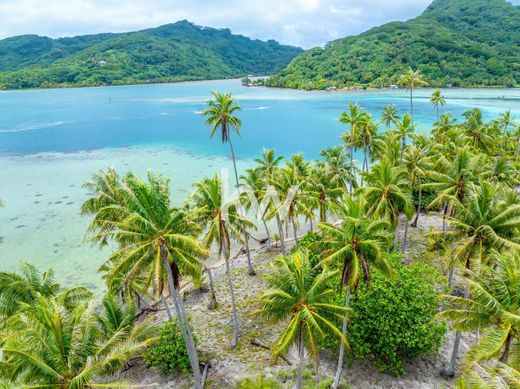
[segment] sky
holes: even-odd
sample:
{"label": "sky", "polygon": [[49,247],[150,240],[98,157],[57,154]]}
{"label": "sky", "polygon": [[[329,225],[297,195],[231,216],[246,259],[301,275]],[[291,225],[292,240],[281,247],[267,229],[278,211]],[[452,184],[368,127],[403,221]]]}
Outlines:
{"label": "sky", "polygon": [[[185,19],[200,25],[218,28],[230,28],[233,33],[264,40],[274,39],[284,44],[289,44],[306,48],[321,46],[330,40],[360,33],[372,27],[394,20],[405,20],[419,15],[432,0],[0,0],[0,38],[24,34],[36,34],[49,36],[53,38],[105,32],[119,32],[132,31],[161,25]],[[515,4],[520,0],[513,0]]]}

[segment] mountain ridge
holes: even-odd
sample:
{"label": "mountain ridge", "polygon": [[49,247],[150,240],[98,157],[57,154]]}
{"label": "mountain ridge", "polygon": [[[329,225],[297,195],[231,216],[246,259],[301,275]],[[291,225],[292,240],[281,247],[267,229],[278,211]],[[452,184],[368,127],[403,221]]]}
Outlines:
{"label": "mountain ridge", "polygon": [[306,89],[324,89],[330,87],[351,87],[361,85],[371,87],[386,87],[397,82],[399,76],[410,66],[421,71],[432,86],[444,86],[448,84],[459,86],[515,86],[520,80],[520,8],[502,0],[434,0],[421,15],[404,22],[392,22],[372,28],[358,35],[338,39],[328,43],[324,48],[313,48],[297,57],[283,70],[268,80],[268,85],[273,86]]}
{"label": "mountain ridge", "polygon": [[186,20],[143,30],[119,33],[105,33],[59,38],[52,38],[31,34],[7,38],[0,40],[0,88],[7,89],[74,86],[114,85],[239,77],[250,74],[265,75],[279,71],[297,55],[304,51],[300,48],[280,44],[273,40],[263,41],[233,34],[230,30],[199,26]]}

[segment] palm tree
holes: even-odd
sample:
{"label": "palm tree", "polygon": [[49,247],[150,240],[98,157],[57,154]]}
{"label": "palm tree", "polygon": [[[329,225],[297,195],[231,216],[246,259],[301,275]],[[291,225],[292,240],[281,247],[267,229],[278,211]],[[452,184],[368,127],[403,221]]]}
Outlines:
{"label": "palm tree", "polygon": [[466,280],[471,298],[466,297],[448,296],[449,305],[446,310],[438,314],[439,317],[450,320],[458,331],[483,331],[484,335],[467,353],[467,357],[470,362],[480,363],[497,357],[499,361],[506,364],[510,361],[515,363],[518,368],[520,364],[520,295],[518,291],[520,284],[520,257],[518,253],[510,254],[500,254],[494,251],[494,267],[484,267],[478,276],[475,272],[468,271],[472,279],[468,278]]}
{"label": "palm tree", "polygon": [[438,89],[433,92],[433,93],[430,98],[430,102],[435,108],[436,112],[437,120],[439,120],[439,105],[443,107],[446,105],[446,101],[444,97],[439,89]]}
{"label": "palm tree", "polygon": [[[4,358],[10,369],[0,369],[0,379],[18,384],[22,387],[43,388],[56,388],[85,389],[100,386],[119,388],[130,386],[129,382],[121,380],[99,384],[99,379],[111,375],[126,364],[129,360],[137,356],[154,340],[153,329],[149,321],[136,325],[134,317],[117,317],[105,306],[104,314],[98,315],[90,298],[71,307],[64,307],[58,298],[38,296],[32,304],[24,306],[22,315],[17,315],[5,334],[5,343],[3,348]],[[116,308],[111,303],[110,308]]]}
{"label": "palm tree", "polygon": [[179,295],[181,273],[192,275],[200,273],[201,269],[200,258],[205,258],[208,254],[195,237],[199,229],[192,223],[183,210],[170,208],[170,199],[169,180],[148,171],[148,183],[129,173],[118,193],[121,198],[120,203],[107,205],[97,211],[89,228],[93,241],[105,246],[110,241],[116,242],[119,246],[101,269],[107,272],[105,276],[109,285],[115,279],[123,277],[129,280],[147,275],[156,294],[162,297],[166,275],[170,295],[174,303],[177,319],[186,344],[194,377],[195,387],[200,388],[201,380],[198,359],[192,334],[183,302]]}
{"label": "palm tree", "polygon": [[237,310],[229,261],[231,254],[231,239],[234,239],[241,244],[246,229],[255,226],[248,219],[241,215],[236,204],[224,202],[222,198],[222,184],[220,176],[216,175],[212,178],[207,178],[202,181],[195,184],[195,190],[192,195],[191,200],[194,207],[197,221],[204,227],[205,234],[203,241],[206,247],[210,247],[215,242],[219,248],[219,257],[223,256],[225,261],[227,278],[229,286],[233,320],[233,335],[230,347],[234,348],[238,344],[239,328],[239,319]]}
{"label": "palm tree", "polygon": [[[369,161],[368,157],[372,143],[377,134],[377,127],[374,122],[372,116],[367,113],[365,116],[365,120],[361,123],[359,134],[359,142],[363,148],[363,157],[362,171],[369,171]],[[363,175],[361,178],[361,187],[363,184]]]}
{"label": "palm tree", "polygon": [[482,174],[483,177],[490,182],[497,185],[502,185],[506,186],[510,188],[514,188],[519,182],[519,177],[518,172],[511,161],[504,155],[500,155],[488,161],[490,162],[485,166],[484,171]]}
{"label": "palm tree", "polygon": [[383,107],[383,109],[381,113],[381,119],[387,128],[388,129],[389,129],[391,124],[394,124],[399,121],[400,118],[397,109],[394,105],[390,104]]}
{"label": "palm tree", "polygon": [[266,277],[270,288],[262,294],[258,300],[260,307],[256,313],[266,318],[270,323],[288,322],[287,326],[278,337],[273,348],[275,358],[285,355],[292,345],[296,344],[299,350],[299,364],[296,388],[302,388],[302,378],[305,356],[305,348],[307,348],[311,356],[317,359],[318,355],[317,337],[325,334],[326,329],[340,338],[342,344],[346,343],[346,339],[329,319],[336,317],[341,317],[347,312],[345,308],[330,302],[333,291],[328,287],[328,283],[337,273],[325,269],[321,272],[313,267],[305,250],[298,250],[288,257],[280,256],[275,259],[273,272]]}
{"label": "palm tree", "polygon": [[42,273],[34,266],[26,262],[20,262],[20,272],[0,272],[0,328],[10,318],[16,315],[25,305],[30,304],[40,296],[47,297],[56,297],[67,307],[74,305],[77,302],[91,297],[91,293],[85,288],[80,286],[68,289],[62,289],[59,284],[55,282],[54,272],[51,268]]}
{"label": "palm tree", "polygon": [[339,120],[341,123],[350,125],[350,129],[347,133],[342,136],[342,140],[346,143],[349,148],[350,158],[350,162],[349,193],[352,193],[353,189],[353,177],[354,173],[353,156],[358,128],[362,125],[363,121],[366,120],[365,112],[362,109],[358,104],[352,104],[350,103],[348,107],[348,112],[345,111],[341,113]]}
{"label": "palm tree", "polygon": [[[266,194],[269,200],[267,205],[266,211],[269,215],[269,208],[272,210],[276,205],[272,200],[271,196],[275,194],[273,183],[274,178],[279,168],[279,163],[283,160],[283,156],[275,157],[275,149],[263,149],[262,154],[262,158],[255,159],[259,170],[262,174],[265,180]],[[274,215],[277,223],[282,254],[285,254],[285,240],[283,234],[283,230],[282,221],[279,214],[275,212]]]}
{"label": "palm tree", "polygon": [[469,367],[457,381],[455,388],[458,389],[494,389],[498,388],[505,389],[515,389],[520,387],[520,371],[508,365],[498,362],[491,365],[483,364],[474,364]]}
{"label": "palm tree", "polygon": [[326,222],[328,212],[330,208],[338,204],[341,196],[343,193],[343,189],[334,185],[331,186],[331,183],[334,179],[324,163],[317,163],[313,168],[309,184],[307,189],[307,193],[309,197],[309,204],[319,209],[319,214],[320,222]]}
{"label": "palm tree", "polygon": [[432,134],[437,143],[442,143],[445,138],[445,134],[453,128],[456,123],[456,119],[452,118],[451,114],[450,112],[440,115],[436,122],[434,122],[434,127],[432,130]]}
{"label": "palm tree", "polygon": [[415,71],[410,67],[407,72],[402,75],[398,81],[399,85],[403,86],[409,91],[410,95],[410,108],[411,124],[414,128],[414,121],[413,98],[413,89],[417,87],[421,87],[429,85],[428,83],[422,79],[422,76],[419,71]]}
{"label": "palm tree", "polygon": [[[319,227],[323,235],[323,241],[318,244],[322,250],[323,264],[330,265],[336,267],[342,267],[340,283],[340,288],[347,287],[345,307],[349,308],[351,293],[356,291],[360,283],[369,284],[372,268],[378,268],[383,274],[392,275],[392,268],[384,254],[385,249],[391,240],[387,231],[389,223],[383,220],[366,218],[365,213],[365,202],[362,197],[355,199],[346,196],[342,207],[338,212],[341,222],[339,226],[320,222]],[[344,343],[340,344],[339,358],[333,388],[337,388],[340,381],[344,355]],[[347,315],[343,316],[342,335],[346,337],[347,325]]]}
{"label": "palm tree", "polygon": [[334,146],[336,147],[327,148],[321,151],[320,155],[325,159],[325,161],[327,172],[330,176],[331,183],[333,186],[347,190],[348,189],[347,180],[350,180],[350,171],[347,160],[347,156],[345,152],[345,148],[341,146]]}
{"label": "palm tree", "polygon": [[493,152],[495,145],[495,141],[493,136],[486,125],[478,120],[475,116],[470,116],[466,123],[463,125],[466,133],[470,140],[470,145],[477,150],[486,154],[491,155]]}
{"label": "palm tree", "polygon": [[511,116],[511,112],[512,111],[508,110],[497,119],[497,122],[503,127],[502,130],[502,148],[504,147],[504,143],[507,135],[507,130],[508,126],[513,125],[514,125],[515,118]]}
{"label": "palm tree", "polygon": [[[240,184],[232,141],[232,130],[235,130],[236,134],[240,136],[241,121],[235,114],[242,109],[240,105],[235,101],[230,93],[224,93],[212,92],[213,99],[207,102],[208,107],[201,114],[207,117],[206,124],[211,126],[210,136],[213,137],[219,128],[222,142],[229,144],[233,165],[237,191],[240,193]],[[249,247],[247,230],[244,230],[244,236],[243,240],[245,247],[247,258],[249,275],[256,275],[252,264]]]}
{"label": "palm tree", "polygon": [[402,165],[403,159],[404,151],[406,147],[406,138],[413,134],[414,129],[413,127],[413,123],[408,114],[404,114],[401,122],[397,123],[398,128],[397,133],[401,139],[401,143],[400,160],[399,164]]}
{"label": "palm tree", "polygon": [[425,176],[427,176],[430,169],[431,163],[429,154],[429,147],[419,147],[413,144],[405,151],[403,162],[403,165],[409,176],[411,190],[419,190],[418,201],[415,218],[411,224],[412,227],[417,227],[419,216],[421,211],[422,193],[422,181]]}
{"label": "palm tree", "polygon": [[[394,247],[397,248],[398,240],[398,224],[399,216],[402,212],[408,220],[412,217],[413,209],[410,197],[407,173],[404,169],[393,166],[390,162],[384,161],[372,167],[371,173],[365,173],[366,184],[368,185],[359,189],[359,193],[365,196],[368,217],[375,217],[388,220],[395,233],[394,242]],[[406,248],[407,228],[408,222],[405,225],[405,233],[402,250],[404,254]]]}

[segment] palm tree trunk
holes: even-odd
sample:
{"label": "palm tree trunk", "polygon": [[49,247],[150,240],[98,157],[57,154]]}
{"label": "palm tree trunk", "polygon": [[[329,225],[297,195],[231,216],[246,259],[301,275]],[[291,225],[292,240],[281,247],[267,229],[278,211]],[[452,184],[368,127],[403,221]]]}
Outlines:
{"label": "palm tree trunk", "polygon": [[[455,373],[456,365],[459,349],[461,337],[461,333],[458,331],[456,331],[453,349],[452,354],[450,361],[450,364],[445,374],[449,377],[453,377]],[[469,291],[467,287],[466,286],[464,294],[464,297],[467,298],[469,297]]]}
{"label": "palm tree trunk", "polygon": [[297,247],[299,242],[298,243],[297,231],[294,215],[291,219],[293,230],[294,238],[296,247]]}
{"label": "palm tree trunk", "polygon": [[161,301],[163,304],[167,313],[168,319],[169,322],[173,321],[173,317],[170,309],[166,299],[162,293],[161,292],[160,297]]}
{"label": "palm tree trunk", "polygon": [[199,364],[193,337],[189,325],[188,318],[183,313],[183,306],[178,295],[178,292],[175,286],[170,264],[166,256],[166,251],[161,249],[161,253],[163,265],[166,269],[170,291],[176,311],[179,327],[184,338],[185,343],[194,377],[194,388],[201,389],[201,377]]}
{"label": "palm tree trunk", "polygon": [[410,112],[412,125],[412,129],[414,129],[414,118],[413,101],[413,86],[411,86],[410,89]]}
{"label": "palm tree trunk", "polygon": [[266,231],[268,242],[268,249],[272,248],[271,247],[271,237],[269,229],[265,220],[264,216],[262,216],[262,220],[264,227]]}
{"label": "palm tree trunk", "polygon": [[406,254],[407,239],[408,231],[408,220],[406,216],[405,218],[405,224],[403,240],[402,254],[403,254],[405,262],[407,261]]}
{"label": "palm tree trunk", "polygon": [[[340,347],[337,368],[334,381],[331,387],[333,389],[337,389],[340,382],[342,369],[344,361],[344,357],[345,347],[344,342],[340,342]],[[347,288],[345,302],[345,307],[349,309],[351,295],[350,286],[347,285]],[[342,329],[342,333],[344,337],[346,336],[348,319],[346,312],[343,318]]]}
{"label": "palm tree trunk", "polygon": [[283,234],[283,229],[279,215],[276,212],[276,219],[278,227],[279,232],[279,236],[281,248],[281,253],[284,255],[286,255],[285,246],[285,242]]}
{"label": "palm tree trunk", "polygon": [[303,370],[305,363],[305,359],[304,338],[304,332],[302,326],[303,325],[300,325],[299,334],[298,346],[299,352],[299,364],[298,368],[297,385],[297,389],[301,389],[303,385]]}
{"label": "palm tree trunk", "polygon": [[309,220],[310,224],[310,232],[312,233],[314,232],[313,227],[313,221],[312,216]]}
{"label": "palm tree trunk", "polygon": [[[397,224],[394,231],[394,246],[393,244],[394,251],[397,251],[398,247],[399,237],[399,224],[398,220],[397,220]],[[398,217],[397,219],[399,219],[399,215]]]}
{"label": "palm tree trunk", "polygon": [[400,166],[402,166],[403,160],[404,152],[406,145],[406,137],[404,134],[401,141],[402,143],[401,147],[400,160]]}
{"label": "palm tree trunk", "polygon": [[[349,189],[349,193],[352,194],[353,190],[353,176],[354,172],[353,161],[353,145],[351,145],[350,148],[350,172]],[[353,139],[351,139],[351,142],[353,142]]]}
{"label": "palm tree trunk", "polygon": [[511,331],[510,331],[507,336],[505,343],[505,346],[504,351],[499,359],[499,361],[505,364],[507,364],[508,363],[511,349],[512,334]]}
{"label": "palm tree trunk", "polygon": [[422,180],[420,176],[418,178],[419,187],[418,204],[415,218],[411,225],[412,227],[416,228],[418,224],[418,221],[421,210],[422,194]]}
{"label": "palm tree trunk", "polygon": [[[235,156],[231,138],[231,134],[229,134],[228,137],[228,141],[230,148],[232,159],[235,177],[236,183],[236,189],[239,195],[240,187],[239,179],[236,164]],[[246,231],[244,237],[248,268],[248,274],[251,275],[256,275],[256,273],[253,267],[250,255],[250,251],[249,249],[247,231]]]}
{"label": "palm tree trunk", "polygon": [[229,252],[228,248],[224,242],[222,246],[225,258],[226,274],[228,282],[230,293],[230,300],[232,308],[233,330],[232,340],[230,346],[231,348],[235,348],[238,344],[239,328],[239,320],[237,310],[231,273],[229,261]]}
{"label": "palm tree trunk", "polygon": [[210,301],[208,305],[208,309],[212,310],[216,308],[217,306],[216,294],[215,292],[212,274],[211,269],[206,267],[207,272],[209,281],[210,290],[210,294],[211,296]]}

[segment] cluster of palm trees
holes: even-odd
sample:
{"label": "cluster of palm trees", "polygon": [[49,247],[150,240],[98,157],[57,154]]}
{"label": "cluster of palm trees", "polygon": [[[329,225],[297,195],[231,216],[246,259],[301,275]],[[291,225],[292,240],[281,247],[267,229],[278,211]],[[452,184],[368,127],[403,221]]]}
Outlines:
{"label": "cluster of palm trees", "polygon": [[[425,85],[419,74],[410,70],[400,81],[410,90],[410,112],[400,116],[395,106],[385,106],[379,121],[359,106],[351,103],[338,119],[347,126],[341,145],[323,150],[319,161],[308,161],[299,153],[283,159],[272,150],[264,150],[253,166],[238,175],[232,138],[240,134],[239,105],[230,94],[215,93],[203,114],[213,136],[216,132],[230,146],[237,196],[226,199],[223,179],[218,175],[199,181],[182,206],[174,207],[168,178],[150,172],[144,180],[130,173],[122,177],[112,168],[97,173],[85,185],[92,194],[81,210],[92,217],[87,236],[101,246],[109,245],[115,249],[101,268],[109,294],[104,300],[105,314],[94,310],[91,297],[85,289],[62,290],[52,282],[52,273],[38,274],[34,268],[23,272],[25,280],[18,284],[13,273],[1,273],[0,317],[5,361],[0,364],[0,376],[12,382],[82,388],[121,366],[151,341],[149,323],[137,324],[127,317],[152,301],[162,302],[170,320],[177,320],[187,348],[196,389],[204,386],[197,352],[181,288],[189,280],[199,285],[204,272],[209,280],[211,310],[218,305],[212,274],[205,261],[212,251],[224,262],[231,306],[232,348],[239,343],[240,315],[237,306],[231,262],[241,252],[246,254],[249,276],[257,275],[248,245],[256,228],[263,227],[269,249],[279,246],[281,254],[274,262],[272,273],[266,277],[270,287],[257,300],[258,312],[270,321],[287,323],[273,347],[275,356],[284,355],[294,343],[299,349],[300,362],[297,387],[301,387],[306,348],[312,357],[318,355],[317,337],[328,331],[341,339],[334,388],[339,386],[348,336],[349,301],[361,284],[369,285],[371,274],[376,269],[391,278],[395,274],[387,258],[390,251],[402,251],[404,261],[410,262],[407,248],[408,230],[419,225],[419,217],[427,211],[437,214],[442,223],[431,236],[437,243],[442,269],[455,292],[462,290],[463,297],[450,296],[438,318],[450,319],[457,331],[449,374],[454,371],[462,331],[477,331],[483,335],[468,354],[469,371],[460,382],[468,387],[491,376],[508,382],[518,378],[520,366],[520,255],[520,203],[516,188],[519,177],[520,128],[509,113],[487,123],[478,109],[467,110],[460,124],[447,113],[439,115],[437,110],[446,103],[439,90],[430,98],[438,117],[429,136],[416,134],[413,117],[413,88]],[[302,227],[317,231],[321,238],[315,245],[322,252],[319,266],[312,266],[307,251],[299,246]],[[345,300],[343,307],[331,302],[330,279],[338,278]],[[335,316],[343,323],[340,329],[333,324]],[[167,301],[173,301],[174,313]]]}

